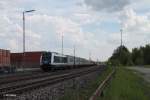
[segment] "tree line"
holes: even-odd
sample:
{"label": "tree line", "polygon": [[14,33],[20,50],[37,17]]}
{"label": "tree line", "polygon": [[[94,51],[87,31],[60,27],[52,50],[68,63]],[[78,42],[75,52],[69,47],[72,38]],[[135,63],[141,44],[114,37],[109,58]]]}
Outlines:
{"label": "tree line", "polygon": [[133,48],[131,52],[128,50],[128,48],[123,45],[118,47],[119,48],[115,49],[112,55],[108,60],[108,63],[114,65],[121,65],[125,66],[132,65],[150,65],[150,44],[147,44],[149,45],[138,47],[140,48]]}

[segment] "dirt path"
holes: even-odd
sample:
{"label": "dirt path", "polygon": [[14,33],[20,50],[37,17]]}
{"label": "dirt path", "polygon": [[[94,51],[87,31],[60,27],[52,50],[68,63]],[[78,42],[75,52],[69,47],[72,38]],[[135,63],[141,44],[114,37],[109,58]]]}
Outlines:
{"label": "dirt path", "polygon": [[135,70],[139,72],[140,72],[144,79],[150,83],[150,68],[138,67],[129,67],[129,69]]}

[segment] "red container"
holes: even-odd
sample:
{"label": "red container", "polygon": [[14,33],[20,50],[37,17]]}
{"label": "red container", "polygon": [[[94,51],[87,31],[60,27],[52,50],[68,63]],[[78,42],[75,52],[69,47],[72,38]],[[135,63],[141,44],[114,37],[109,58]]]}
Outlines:
{"label": "red container", "polygon": [[22,62],[22,53],[11,53],[11,57],[10,58],[11,62],[11,66],[15,67],[16,68],[21,68]]}
{"label": "red container", "polygon": [[42,53],[42,51],[37,51],[33,52],[25,52],[24,54],[22,53],[11,53],[11,63],[14,67],[19,68],[40,68],[40,60]]}
{"label": "red container", "polygon": [[23,67],[32,68],[40,68],[40,57],[41,59],[42,52],[25,52],[24,56],[23,57],[23,62],[25,66]]}
{"label": "red container", "polygon": [[10,51],[8,50],[0,49],[0,68],[3,69],[4,67],[4,70],[7,66],[7,68],[10,67]]}

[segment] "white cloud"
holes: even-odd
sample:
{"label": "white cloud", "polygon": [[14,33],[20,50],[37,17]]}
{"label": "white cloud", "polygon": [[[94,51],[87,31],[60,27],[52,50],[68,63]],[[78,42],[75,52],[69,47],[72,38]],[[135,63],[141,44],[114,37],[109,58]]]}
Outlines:
{"label": "white cloud", "polygon": [[[142,14],[138,14],[135,9],[140,5],[138,2],[143,2],[139,0],[138,1],[134,0],[134,2],[138,4],[133,8],[131,3],[134,3],[127,0],[78,0],[76,5],[69,5],[65,8],[59,6],[66,3],[59,4],[58,10],[54,5],[52,9],[46,5],[45,8],[45,2],[38,1],[34,0],[11,0],[13,1],[7,0],[0,0],[0,13],[1,11],[0,20],[0,38],[3,43],[0,43],[1,48],[7,48],[13,51],[22,51],[22,11],[28,8],[35,8],[37,11],[31,14],[26,14],[26,50],[47,50],[59,52],[61,51],[61,34],[64,33],[64,50],[65,54],[73,54],[73,45],[76,44],[76,54],[79,56],[88,58],[90,51],[94,59],[100,58],[98,59],[102,60],[106,60],[111,55],[113,51],[120,43],[120,33],[119,31],[121,25],[123,29],[123,43],[129,47],[130,49],[136,46],[144,45],[150,38],[150,16],[149,12]],[[112,23],[118,24],[118,26],[114,27]],[[75,4],[74,1],[69,3],[67,4]],[[143,4],[147,3],[148,1],[144,0]],[[52,1],[51,3],[55,2],[56,3],[60,3],[57,1]],[[27,4],[36,4],[34,5],[29,5]],[[118,12],[116,13],[109,13],[111,12]],[[110,23],[109,28],[107,25]],[[92,9],[90,11],[89,7]],[[114,28],[118,28],[118,30]]]}
{"label": "white cloud", "polygon": [[[61,50],[61,33],[65,34],[64,35],[64,52],[67,54],[72,54],[72,49],[74,44],[76,45],[77,49],[77,55],[79,55],[83,57],[88,57],[89,53],[89,51],[94,51],[93,56],[95,59],[99,58],[103,59],[107,59],[108,56],[100,56],[96,54],[100,51],[101,51],[101,53],[106,51],[108,50],[102,50],[100,49],[105,47],[103,46],[107,46],[106,42],[104,42],[104,40],[100,39],[103,37],[97,38],[97,37],[95,33],[89,32],[84,32],[81,26],[83,24],[78,24],[75,20],[61,16],[57,16],[41,15],[35,15],[27,17],[28,22],[32,22],[30,23],[31,25],[29,26],[33,26],[37,28],[36,29],[32,29],[33,31],[38,30],[38,34],[42,37],[40,41],[37,42],[41,42],[41,44],[41,45],[43,49],[45,45],[42,44],[43,42],[44,44],[51,43],[49,44],[55,43],[52,45],[56,45],[54,47],[46,48],[52,50],[57,50],[55,51],[60,52]],[[41,27],[42,29],[42,30],[40,29]],[[53,41],[48,41],[51,40]],[[41,41],[46,41],[44,42]],[[51,28],[52,26],[52,30]],[[53,42],[54,41],[56,42]]]}
{"label": "white cloud", "polygon": [[[17,7],[12,8],[15,3],[13,2],[11,6],[11,2],[7,1],[0,1],[0,5],[4,5],[0,7],[2,7],[2,9],[0,9],[1,12],[2,10],[0,17],[1,18],[0,21],[0,37],[1,41],[4,41],[2,42],[1,42],[0,46],[1,46],[0,48],[6,49],[10,49],[13,52],[18,52],[22,51],[22,23],[21,24],[17,22],[22,22],[22,17],[23,16],[18,15],[20,14],[16,12]],[[41,38],[37,34],[29,30],[27,30],[25,31],[30,33],[32,34],[27,34],[27,37],[32,37],[33,40]],[[34,47],[34,46],[37,42],[35,41],[32,43],[33,47]],[[31,40],[31,38],[26,39],[29,40]],[[12,13],[9,13],[10,12]],[[21,21],[18,21],[19,20]]]}
{"label": "white cloud", "polygon": [[120,21],[124,31],[124,35],[125,34],[128,36],[125,39],[127,45],[129,45],[130,49],[136,46],[142,45],[146,45],[144,44],[148,43],[148,41],[150,37],[150,20],[147,15],[138,15],[134,10],[130,8],[131,9],[126,9],[121,13],[120,17]]}
{"label": "white cloud", "polygon": [[[60,34],[63,33],[64,35],[64,48],[66,53],[68,54],[72,53],[71,51],[74,44],[77,46],[77,55],[79,55],[82,57],[88,57],[89,49],[94,48],[91,50],[96,50],[97,47],[99,47],[98,40],[95,39],[95,35],[91,32],[86,32],[82,29],[82,25],[88,23],[94,22],[97,15],[93,15],[89,14],[84,8],[84,14],[81,13],[83,12],[79,12],[79,8],[78,11],[73,12],[70,17],[64,16],[56,16],[45,14],[45,15],[34,13],[36,14],[26,15],[26,50],[56,50],[58,53],[61,49],[60,48],[61,37]],[[5,44],[0,47],[4,48],[9,48],[13,52],[22,51],[22,13],[20,13],[22,10],[19,11],[20,7],[18,7],[18,3],[11,9],[14,4],[12,6],[9,1],[5,1],[5,5],[3,9],[5,9],[5,11],[1,13],[4,19],[4,20],[0,19],[1,27],[0,37],[3,38],[3,44]],[[95,16],[95,18],[92,17]]]}
{"label": "white cloud", "polygon": [[85,0],[85,4],[94,10],[98,11],[102,11],[105,10],[103,11],[114,12],[121,11],[122,10],[129,4],[129,0]]}

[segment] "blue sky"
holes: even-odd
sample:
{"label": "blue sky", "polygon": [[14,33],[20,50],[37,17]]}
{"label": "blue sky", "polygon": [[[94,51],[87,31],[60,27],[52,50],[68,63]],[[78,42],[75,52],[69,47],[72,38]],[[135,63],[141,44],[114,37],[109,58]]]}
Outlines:
{"label": "blue sky", "polygon": [[64,34],[64,53],[71,55],[73,54],[73,47],[75,44],[76,50],[76,55],[81,57],[88,58],[90,53],[93,60],[97,60],[98,59],[102,61],[107,60],[112,54],[114,49],[120,45],[120,29],[123,28],[123,41],[124,45],[128,47],[130,51],[135,47],[143,46],[149,43],[150,37],[150,0],[0,0],[0,13],[1,11],[0,20],[0,48],[9,49],[13,52],[22,52],[22,11],[33,9],[37,10],[33,13],[26,14],[26,51],[42,51],[40,50],[48,51],[52,51],[61,52],[61,35]]}

